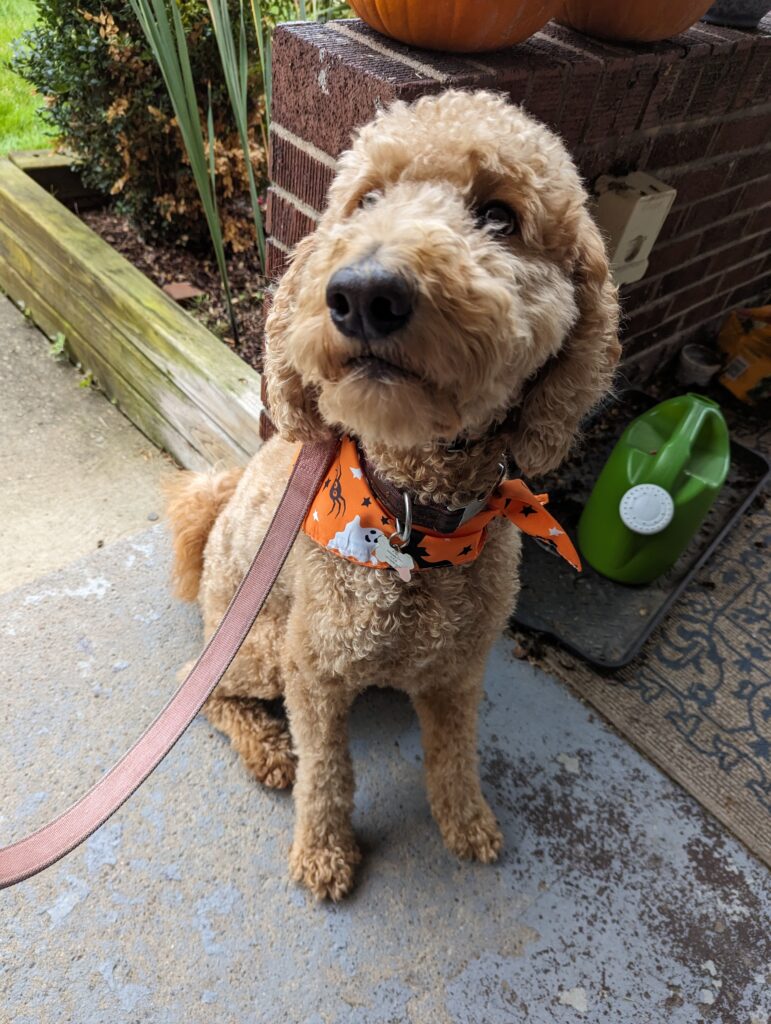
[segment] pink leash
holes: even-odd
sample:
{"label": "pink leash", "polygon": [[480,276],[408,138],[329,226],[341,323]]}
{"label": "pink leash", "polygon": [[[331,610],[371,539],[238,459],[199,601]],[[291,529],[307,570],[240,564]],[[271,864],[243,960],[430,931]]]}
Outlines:
{"label": "pink leash", "polygon": [[132,795],[154,770],[189,726],[232,662],[262,608],[289,553],[310,505],[338,449],[339,441],[303,446],[271,524],[253,561],[231,602],[222,621],[191,671],[162,711],[129,751],[78,801],[58,817],[31,835],[0,850],[0,888],[8,887],[34,875],[56,862],[88,838]]}

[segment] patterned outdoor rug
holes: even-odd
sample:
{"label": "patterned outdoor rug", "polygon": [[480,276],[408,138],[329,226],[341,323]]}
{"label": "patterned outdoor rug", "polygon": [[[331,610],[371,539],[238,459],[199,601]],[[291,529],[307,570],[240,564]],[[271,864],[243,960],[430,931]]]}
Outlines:
{"label": "patterned outdoor rug", "polygon": [[[614,672],[600,674],[576,656],[551,643],[533,642],[532,635],[515,631],[531,658],[597,708],[615,727],[714,814],[759,857],[771,867],[771,561],[771,517],[766,500],[758,499],[681,597],[632,663]],[[771,426],[749,432],[732,423],[735,438],[767,454],[771,446]]]}

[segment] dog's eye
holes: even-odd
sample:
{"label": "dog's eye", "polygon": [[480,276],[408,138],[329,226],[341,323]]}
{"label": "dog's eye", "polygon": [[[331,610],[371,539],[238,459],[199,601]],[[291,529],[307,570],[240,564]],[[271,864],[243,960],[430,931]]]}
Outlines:
{"label": "dog's eye", "polygon": [[382,191],[378,190],[371,190],[362,196],[359,202],[359,207],[363,209],[372,208],[382,196]]}
{"label": "dog's eye", "polygon": [[493,200],[482,205],[479,209],[477,215],[477,223],[479,227],[490,229],[494,234],[503,235],[511,235],[516,232],[518,223],[516,214],[505,202]]}

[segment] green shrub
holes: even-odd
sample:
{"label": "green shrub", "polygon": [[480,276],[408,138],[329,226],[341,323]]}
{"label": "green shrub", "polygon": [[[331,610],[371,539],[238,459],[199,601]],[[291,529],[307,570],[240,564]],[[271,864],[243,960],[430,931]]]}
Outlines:
{"label": "green shrub", "polygon": [[[39,22],[18,41],[12,67],[37,88],[46,101],[45,118],[81,167],[85,183],[114,196],[119,210],[129,215],[146,238],[206,245],[207,233],[196,187],[184,151],[164,82],[128,0],[38,0]],[[205,0],[177,0],[185,27],[201,113],[205,119],[208,103],[207,88],[211,84],[216,142],[215,152],[218,198],[221,206],[225,241],[237,252],[254,243],[254,229],[248,201],[248,184],[243,154],[228,98],[216,43]],[[266,173],[260,126],[262,91],[258,68],[249,87],[255,103],[249,118],[252,160],[260,178]],[[249,52],[256,53],[253,37],[249,37]],[[238,2],[231,6],[237,21]]]}

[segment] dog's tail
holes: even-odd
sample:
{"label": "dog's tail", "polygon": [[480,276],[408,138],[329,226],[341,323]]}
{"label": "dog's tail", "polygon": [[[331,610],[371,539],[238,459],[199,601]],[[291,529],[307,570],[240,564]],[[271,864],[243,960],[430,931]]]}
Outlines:
{"label": "dog's tail", "polygon": [[184,600],[193,601],[197,598],[203,566],[203,555],[208,536],[218,516],[233,494],[243,473],[243,468],[235,468],[217,474],[186,472],[177,474],[165,488],[167,503],[167,515],[171,525],[174,554],[172,576],[176,595]]}

